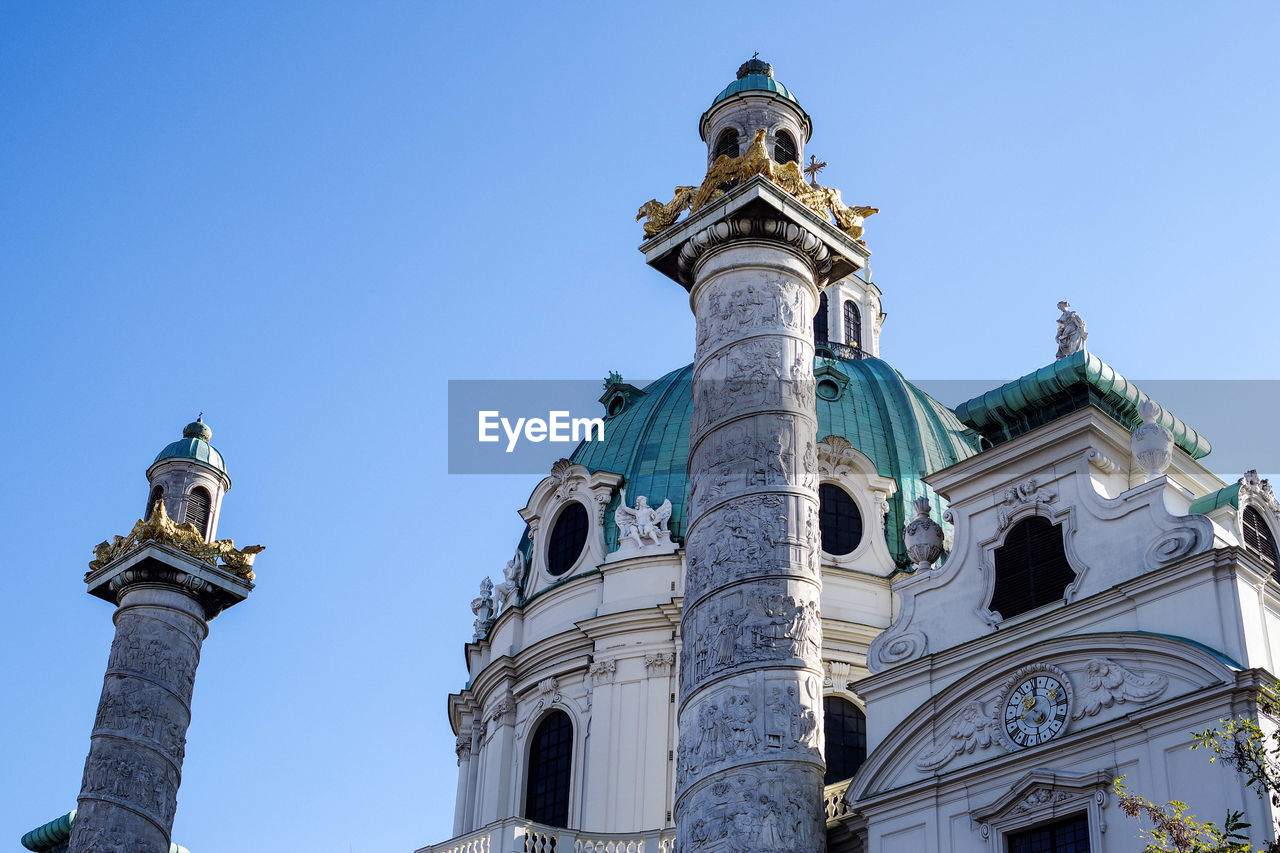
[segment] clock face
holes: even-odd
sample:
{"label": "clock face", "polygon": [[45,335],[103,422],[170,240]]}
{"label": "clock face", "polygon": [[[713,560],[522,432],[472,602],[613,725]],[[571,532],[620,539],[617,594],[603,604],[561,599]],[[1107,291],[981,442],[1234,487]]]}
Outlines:
{"label": "clock face", "polygon": [[1020,747],[1031,747],[1045,742],[1055,737],[1066,728],[1069,710],[1069,694],[1061,680],[1048,672],[1038,672],[1029,675],[1015,683],[1006,700],[1003,713],[1003,725],[1005,733],[1013,745]]}

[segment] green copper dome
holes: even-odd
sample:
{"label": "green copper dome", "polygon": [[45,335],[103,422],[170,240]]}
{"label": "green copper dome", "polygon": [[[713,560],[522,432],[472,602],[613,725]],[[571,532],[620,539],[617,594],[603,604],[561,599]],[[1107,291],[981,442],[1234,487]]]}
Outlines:
{"label": "green copper dome", "polygon": [[713,106],[739,93],[750,91],[762,91],[774,93],[793,102],[799,107],[799,102],[787,87],[772,77],[761,74],[748,74],[725,87],[716,97],[713,101]]}
{"label": "green copper dome", "polygon": [[165,459],[191,459],[212,467],[225,475],[227,471],[222,455],[210,443],[213,431],[200,419],[187,425],[183,431],[183,438],[168,444],[155,458],[153,465]]}
{"label": "green copper dome", "polygon": [[[818,437],[841,436],[872,461],[880,475],[893,479],[899,487],[891,499],[885,539],[900,568],[910,565],[900,535],[914,499],[925,495],[934,504],[934,517],[940,519],[946,504],[921,480],[923,476],[976,454],[975,438],[951,410],[908,382],[886,362],[873,358],[852,361],[818,358],[815,363],[819,381],[831,379],[844,388],[834,399],[824,399],[821,383],[817,397]],[[688,485],[687,464],[692,403],[692,365],[674,371],[645,387],[642,395],[616,416],[606,421],[605,440],[580,444],[571,460],[590,469],[622,473],[630,500],[644,494],[655,507],[670,498],[674,510],[668,527],[676,538],[684,537]],[[618,543],[612,515],[619,499],[616,495],[606,512],[606,540],[611,551]]]}

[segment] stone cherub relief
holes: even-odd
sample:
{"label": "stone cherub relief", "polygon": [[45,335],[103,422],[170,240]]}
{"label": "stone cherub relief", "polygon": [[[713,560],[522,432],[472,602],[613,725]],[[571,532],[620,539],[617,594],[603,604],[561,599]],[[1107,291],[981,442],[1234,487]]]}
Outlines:
{"label": "stone cherub relief", "polygon": [[1085,323],[1078,313],[1070,309],[1070,302],[1062,301],[1056,305],[1061,313],[1057,321],[1057,332],[1055,338],[1057,345],[1056,359],[1060,359],[1084,350],[1088,334],[1086,330]]}
{"label": "stone cherub relief", "polygon": [[720,155],[712,163],[699,187],[685,186],[676,187],[672,200],[664,204],[653,198],[641,205],[635,221],[645,220],[643,227],[646,240],[655,237],[676,223],[683,211],[696,211],[720,198],[734,185],[760,174],[821,216],[829,217],[841,231],[859,242],[863,236],[865,219],[879,210],[865,206],[850,207],[844,204],[839,190],[806,181],[798,164],[793,161],[781,165],[770,157],[766,143],[767,129],[756,129],[745,151],[740,156]]}
{"label": "stone cherub relief", "polygon": [[624,488],[620,492],[620,502],[614,514],[614,519],[618,529],[619,543],[618,552],[633,552],[645,549],[646,545],[653,546],[672,545],[672,540],[667,526],[672,514],[672,504],[668,498],[657,508],[649,506],[647,496],[637,497],[635,508],[629,507]]}

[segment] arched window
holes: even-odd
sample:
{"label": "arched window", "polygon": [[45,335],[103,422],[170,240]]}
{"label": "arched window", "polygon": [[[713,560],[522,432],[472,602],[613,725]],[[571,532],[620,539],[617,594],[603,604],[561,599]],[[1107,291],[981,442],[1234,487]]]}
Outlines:
{"label": "arched window", "polygon": [[846,300],[844,304],[843,313],[845,340],[846,344],[851,347],[859,347],[861,343],[861,318],[859,309],[853,300]]}
{"label": "arched window", "polygon": [[526,800],[524,815],[527,819],[553,827],[567,828],[569,808],[572,754],[572,724],[567,714],[554,709],[537,727],[531,740],[528,762]]}
{"label": "arched window", "polygon": [[1277,574],[1280,564],[1277,551],[1277,545],[1269,527],[1259,513],[1252,506],[1246,506],[1242,514],[1242,523],[1245,548],[1271,570],[1273,574]]}
{"label": "arched window", "polygon": [[739,136],[737,130],[729,127],[721,132],[716,142],[712,157],[713,163],[716,158],[722,155],[733,157],[738,157],[740,152],[739,143]]}
{"label": "arched window", "polygon": [[822,483],[819,488],[819,526],[823,551],[829,554],[840,556],[853,552],[860,543],[863,533],[863,520],[856,504],[852,497],[840,486],[830,483]]}
{"label": "arched window", "polygon": [[553,576],[559,576],[569,571],[577,561],[585,545],[589,525],[586,511],[582,504],[576,501],[569,501],[561,511],[554,524],[548,545],[547,556],[549,573]]}
{"label": "arched window", "polygon": [[865,760],[867,752],[865,714],[854,703],[837,696],[826,696],[824,700],[825,757],[827,767],[824,784],[829,785],[852,777]]}
{"label": "arched window", "polygon": [[775,135],[774,155],[773,157],[774,161],[780,164],[797,161],[798,153],[796,144],[793,138],[788,132],[780,130]]}
{"label": "arched window", "polygon": [[164,492],[162,485],[156,485],[151,491],[147,500],[147,504],[143,516],[144,520],[149,519],[155,507],[156,502],[162,500]]}
{"label": "arched window", "polygon": [[195,487],[187,497],[184,521],[194,525],[202,536],[207,536],[211,505],[211,498],[209,492],[202,487]]}
{"label": "arched window", "polygon": [[818,308],[813,320],[813,331],[815,343],[829,341],[828,313],[828,300],[825,291],[820,297]]}
{"label": "arched window", "polygon": [[995,586],[989,609],[1006,619],[1062,599],[1068,586],[1076,577],[1065,556],[1062,528],[1043,517],[1033,516],[1020,521],[1011,528],[1003,543],[995,552]]}

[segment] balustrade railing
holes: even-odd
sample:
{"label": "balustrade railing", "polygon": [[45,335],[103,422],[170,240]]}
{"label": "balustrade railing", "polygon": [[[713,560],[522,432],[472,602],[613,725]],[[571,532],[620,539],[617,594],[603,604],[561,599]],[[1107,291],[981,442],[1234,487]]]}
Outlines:
{"label": "balustrade railing", "polygon": [[633,833],[597,833],[550,827],[520,818],[509,818],[488,825],[472,832],[435,845],[421,848],[414,853],[674,853],[674,828]]}
{"label": "balustrade railing", "polygon": [[845,800],[845,795],[851,780],[846,779],[826,786],[824,790],[824,804],[827,823],[831,824],[848,815],[851,811]]}

